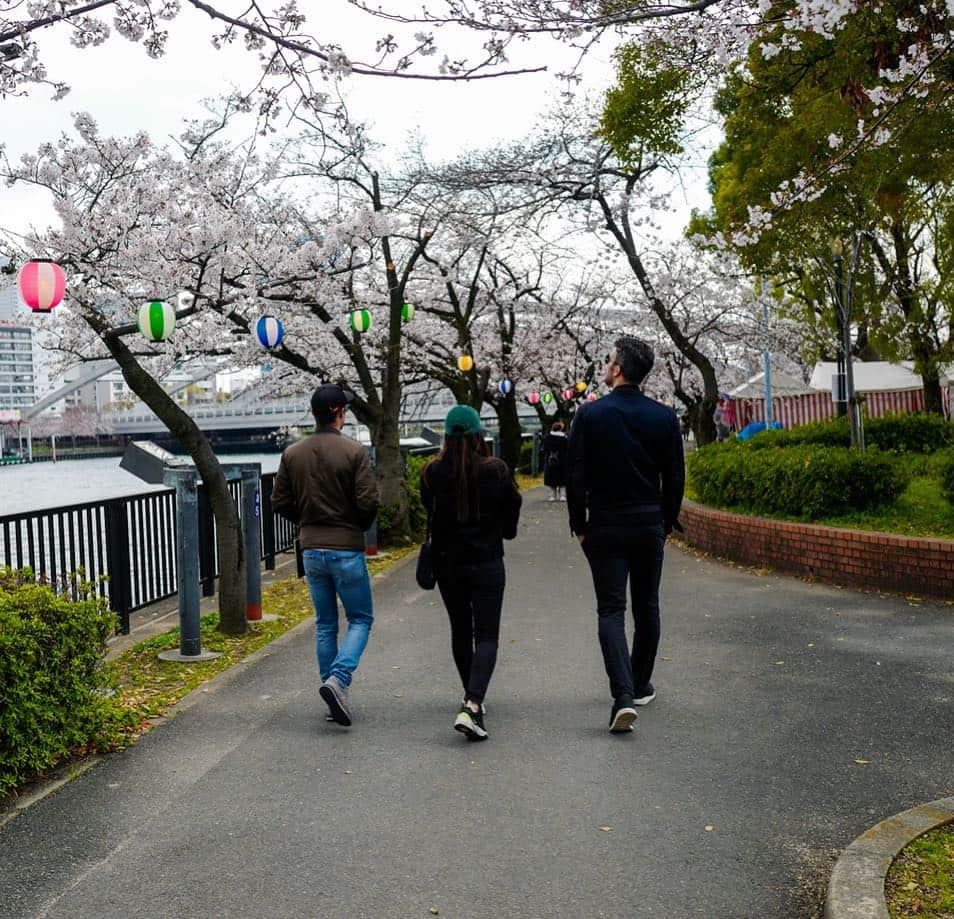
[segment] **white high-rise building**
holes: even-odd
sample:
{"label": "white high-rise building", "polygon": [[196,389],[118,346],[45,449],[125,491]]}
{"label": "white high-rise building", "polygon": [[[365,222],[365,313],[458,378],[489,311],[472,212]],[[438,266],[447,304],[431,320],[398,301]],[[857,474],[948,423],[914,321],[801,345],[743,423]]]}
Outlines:
{"label": "white high-rise building", "polygon": [[27,308],[21,304],[16,285],[6,276],[0,276],[0,412],[27,408],[36,401],[36,389],[33,332],[27,321]]}

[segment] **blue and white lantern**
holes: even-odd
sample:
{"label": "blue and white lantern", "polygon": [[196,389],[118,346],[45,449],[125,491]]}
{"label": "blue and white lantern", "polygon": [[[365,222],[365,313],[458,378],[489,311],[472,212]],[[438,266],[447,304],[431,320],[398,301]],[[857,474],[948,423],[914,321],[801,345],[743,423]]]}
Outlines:
{"label": "blue and white lantern", "polygon": [[508,379],[504,379],[499,382],[498,388],[500,393],[505,397],[509,395],[513,390],[513,383]]}
{"label": "blue and white lantern", "polygon": [[256,322],[256,336],[259,343],[263,348],[270,349],[277,348],[282,342],[284,333],[282,323],[276,318],[269,316],[263,316]]}

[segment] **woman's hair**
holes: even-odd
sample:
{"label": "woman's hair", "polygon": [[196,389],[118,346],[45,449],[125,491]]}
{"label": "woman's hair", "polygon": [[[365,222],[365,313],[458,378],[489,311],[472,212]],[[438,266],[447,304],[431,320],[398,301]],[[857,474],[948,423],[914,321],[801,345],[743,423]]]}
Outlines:
{"label": "woman's hair", "polygon": [[564,431],[564,422],[557,420],[552,425],[550,429],[552,431]]}
{"label": "woman's hair", "polygon": [[485,439],[479,434],[455,434],[446,436],[444,445],[437,459],[448,461],[456,498],[456,514],[458,523],[465,523],[473,516],[479,516],[479,490],[478,486],[479,466],[489,454]]}

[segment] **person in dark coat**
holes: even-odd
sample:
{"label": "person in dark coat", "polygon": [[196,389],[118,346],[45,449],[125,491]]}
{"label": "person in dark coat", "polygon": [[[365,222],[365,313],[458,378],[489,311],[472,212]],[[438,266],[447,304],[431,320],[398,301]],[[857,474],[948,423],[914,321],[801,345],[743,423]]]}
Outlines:
{"label": "person in dark coat", "polygon": [[456,405],[448,413],[445,420],[445,444],[439,456],[422,469],[421,497],[431,521],[431,540],[437,584],[450,619],[453,657],[465,691],[453,728],[474,741],[487,740],[484,700],[496,662],[505,580],[503,540],[515,538],[522,499],[505,461],[488,455],[478,413],[470,406]]}
{"label": "person in dark coat", "polygon": [[[619,338],[607,356],[605,382],[612,390],[607,396],[578,408],[569,437],[568,506],[571,530],[577,537],[591,568],[597,603],[598,633],[613,702],[609,729],[614,732],[630,731],[637,715],[635,706],[646,705],[657,695],[651,680],[660,634],[658,594],[666,536],[677,526],[684,486],[683,446],[675,411],[647,397],[638,389],[655,362],[652,347],[637,338]],[[627,580],[630,586],[634,627],[632,651],[627,646],[625,626]]]}
{"label": "person in dark coat", "polygon": [[544,484],[552,490],[548,501],[566,501],[564,490],[566,485],[567,475],[567,439],[562,421],[555,421],[543,441],[544,455]]}

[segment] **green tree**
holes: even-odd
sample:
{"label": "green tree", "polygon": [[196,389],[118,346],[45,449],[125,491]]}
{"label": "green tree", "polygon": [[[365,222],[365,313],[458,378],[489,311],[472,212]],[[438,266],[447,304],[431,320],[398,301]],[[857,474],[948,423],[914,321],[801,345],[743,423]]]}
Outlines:
{"label": "green tree", "polygon": [[831,38],[807,34],[796,49],[769,45],[750,52],[744,68],[735,69],[718,95],[715,106],[725,121],[725,140],[710,162],[714,207],[710,215],[696,215],[691,230],[720,230],[750,270],[770,275],[803,306],[802,318],[824,334],[834,321],[830,300],[830,240],[863,232],[867,241],[857,279],[857,352],[872,346],[890,356],[912,358],[924,382],[927,410],[941,412],[940,366],[952,357],[952,262],[946,251],[954,216],[954,115],[950,58],[938,56],[931,63],[934,81],[922,98],[892,97],[866,87],[878,85],[879,70],[893,68],[922,40],[924,30],[951,29],[952,17],[936,2],[925,8],[906,0],[894,0],[878,5],[863,4]]}

